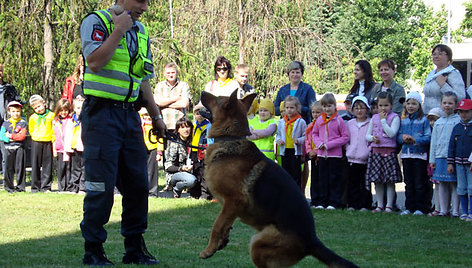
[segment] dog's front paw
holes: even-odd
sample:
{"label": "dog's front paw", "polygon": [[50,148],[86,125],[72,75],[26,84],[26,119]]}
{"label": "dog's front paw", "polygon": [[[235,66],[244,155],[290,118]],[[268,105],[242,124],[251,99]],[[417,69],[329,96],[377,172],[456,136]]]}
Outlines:
{"label": "dog's front paw", "polygon": [[203,250],[205,251],[200,252],[199,257],[202,259],[206,259],[210,257],[214,254],[214,251],[211,251],[207,249]]}

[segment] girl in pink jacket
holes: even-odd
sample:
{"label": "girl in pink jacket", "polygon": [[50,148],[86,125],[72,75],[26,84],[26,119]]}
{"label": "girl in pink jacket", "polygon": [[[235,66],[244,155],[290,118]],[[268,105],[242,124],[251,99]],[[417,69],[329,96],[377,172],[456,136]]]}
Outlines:
{"label": "girl in pink jacket", "polygon": [[334,95],[330,93],[326,93],[320,101],[324,111],[316,121],[313,128],[312,135],[313,141],[318,151],[319,179],[320,180],[319,191],[322,195],[319,204],[316,204],[316,207],[331,210],[341,207],[342,183],[340,166],[342,166],[342,146],[349,141],[349,134],[343,119],[337,115],[336,102]]}
{"label": "girl in pink jacket", "polygon": [[72,107],[67,99],[61,99],[56,103],[55,110],[55,117],[53,122],[54,136],[55,134],[53,145],[53,155],[57,160],[57,171],[58,187],[58,191],[61,192],[69,191],[68,185],[70,178],[70,163],[63,158],[67,155],[64,149],[64,136],[65,124],[70,118],[72,111]]}

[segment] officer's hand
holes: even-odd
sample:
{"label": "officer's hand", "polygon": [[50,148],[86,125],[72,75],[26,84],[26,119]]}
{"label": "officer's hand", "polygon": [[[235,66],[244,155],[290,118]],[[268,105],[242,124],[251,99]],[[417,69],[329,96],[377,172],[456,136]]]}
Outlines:
{"label": "officer's hand", "polygon": [[153,130],[154,134],[158,136],[158,138],[164,138],[165,136],[166,126],[163,120],[159,118],[160,119],[152,120],[152,122]]}
{"label": "officer's hand", "polygon": [[133,22],[131,17],[126,10],[118,16],[115,12],[114,9],[110,9],[110,13],[112,14],[112,19],[114,23],[115,27],[114,31],[118,31],[122,34],[126,33],[128,31],[132,28]]}

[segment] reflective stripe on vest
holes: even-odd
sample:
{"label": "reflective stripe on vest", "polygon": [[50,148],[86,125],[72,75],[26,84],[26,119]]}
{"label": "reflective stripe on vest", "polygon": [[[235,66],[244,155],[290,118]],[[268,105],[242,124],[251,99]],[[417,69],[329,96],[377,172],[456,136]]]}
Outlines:
{"label": "reflective stripe on vest", "polygon": [[[125,101],[132,102],[136,100],[139,94],[139,89],[142,79],[150,72],[145,71],[145,63],[150,63],[147,58],[148,48],[148,31],[142,24],[138,24],[139,30],[136,34],[138,43],[137,54],[134,58],[130,58],[125,36],[121,39],[117,48],[111,60],[99,71],[95,73],[89,67],[85,60],[85,68],[83,89],[85,95],[90,95],[98,97],[120,101]],[[107,29],[109,35],[113,32],[113,27],[111,14],[106,10],[94,11],[103,22]]]}
{"label": "reflective stripe on vest", "polygon": [[[275,160],[274,146],[274,142],[275,138],[274,135],[270,135],[270,136],[255,140],[252,140],[261,152],[263,152],[265,156],[269,158],[270,159]],[[276,120],[272,118],[261,123],[259,119],[257,118],[253,118],[255,119],[250,121],[250,125],[256,130],[266,129],[270,124],[276,124]]]}

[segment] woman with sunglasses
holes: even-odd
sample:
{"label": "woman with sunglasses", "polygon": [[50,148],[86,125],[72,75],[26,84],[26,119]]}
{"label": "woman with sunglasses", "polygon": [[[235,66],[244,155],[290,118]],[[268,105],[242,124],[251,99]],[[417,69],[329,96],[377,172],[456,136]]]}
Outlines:
{"label": "woman with sunglasses", "polygon": [[230,96],[232,92],[240,87],[238,82],[234,78],[233,80],[232,67],[230,61],[223,56],[219,56],[216,60],[214,67],[214,75],[215,79],[206,84],[205,91],[209,92],[216,96]]}
{"label": "woman with sunglasses", "polygon": [[450,91],[454,92],[457,96],[458,103],[465,98],[465,86],[461,74],[456,68],[452,66],[452,52],[451,48],[443,44],[437,44],[432,51],[432,60],[436,68],[429,73],[425,81],[425,84],[423,90],[424,97],[423,108],[424,113],[428,114],[431,109],[437,107],[441,107],[441,97],[445,92]]}

